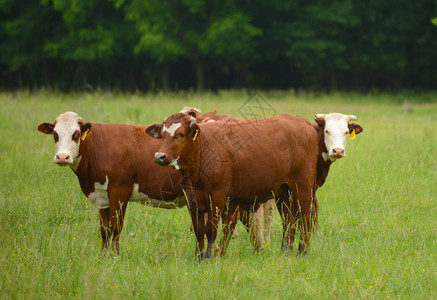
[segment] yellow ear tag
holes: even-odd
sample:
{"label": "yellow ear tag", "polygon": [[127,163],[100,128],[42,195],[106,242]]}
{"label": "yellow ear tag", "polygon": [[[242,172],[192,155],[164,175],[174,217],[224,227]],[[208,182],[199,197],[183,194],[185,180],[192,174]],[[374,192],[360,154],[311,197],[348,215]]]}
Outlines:
{"label": "yellow ear tag", "polygon": [[199,131],[197,128],[194,138],[193,136],[193,141],[197,138],[198,132]]}
{"label": "yellow ear tag", "polygon": [[349,137],[350,140],[354,140],[356,135],[355,133],[355,129],[354,128]]}
{"label": "yellow ear tag", "polygon": [[82,135],[81,138],[82,141],[84,141],[86,137],[89,130],[88,128]]}

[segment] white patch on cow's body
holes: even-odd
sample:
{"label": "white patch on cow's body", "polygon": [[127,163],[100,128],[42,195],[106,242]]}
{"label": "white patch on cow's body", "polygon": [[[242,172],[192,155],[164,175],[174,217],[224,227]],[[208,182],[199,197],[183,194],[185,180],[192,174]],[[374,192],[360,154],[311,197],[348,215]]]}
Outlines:
{"label": "white patch on cow's body", "polygon": [[169,165],[170,166],[174,166],[176,170],[179,170],[180,168],[178,164],[178,161],[180,157],[178,156],[177,158],[172,160]]}
{"label": "white patch on cow's body", "polygon": [[217,122],[214,120],[210,119],[206,122]]}
{"label": "white patch on cow's body", "polygon": [[72,138],[73,135],[78,129],[79,133],[81,129],[79,123],[84,121],[80,116],[73,112],[66,112],[58,116],[55,124],[54,131],[58,136],[59,140],[55,144],[55,151],[54,162],[57,163],[57,155],[69,155],[68,164],[72,164],[77,157],[79,153],[79,148],[80,140],[76,143]]}
{"label": "white patch on cow's body", "polygon": [[334,161],[342,156],[335,157],[334,149],[344,150],[344,157],[345,155],[345,149],[348,137],[349,137],[349,130],[348,125],[350,120],[356,120],[356,116],[350,115],[345,115],[338,113],[332,113],[328,114],[317,114],[316,117],[325,120],[325,135],[324,142],[325,140],[325,145],[328,151],[326,159],[324,153],[321,153],[325,161],[329,160]]}
{"label": "white patch on cow's body", "polygon": [[175,132],[178,128],[182,126],[182,124],[180,123],[176,123],[172,124],[168,129],[164,124],[163,131],[164,132],[168,132],[172,138],[173,137],[174,137]]}
{"label": "white patch on cow's body", "polygon": [[179,208],[185,206],[185,200],[184,196],[177,198],[174,200],[170,201],[166,201],[155,199],[150,198],[149,196],[143,193],[139,192],[139,184],[135,183],[133,187],[133,191],[131,196],[130,201],[134,202],[138,202],[142,204],[148,205],[154,207],[169,209],[174,209]]}
{"label": "white patch on cow's body", "polygon": [[100,184],[99,182],[95,182],[94,187],[95,188],[94,192],[90,193],[88,196],[89,199],[92,203],[97,209],[102,209],[109,208],[109,199],[107,189],[108,191],[109,180],[108,176],[106,176],[106,180],[104,184]]}

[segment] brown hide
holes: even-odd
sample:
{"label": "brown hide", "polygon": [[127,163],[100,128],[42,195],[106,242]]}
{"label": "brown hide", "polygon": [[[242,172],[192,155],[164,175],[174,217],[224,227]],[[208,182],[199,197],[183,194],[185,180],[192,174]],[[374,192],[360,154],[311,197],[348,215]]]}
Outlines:
{"label": "brown hide", "polygon": [[[187,190],[190,209],[201,258],[211,256],[212,246],[217,233],[217,218],[220,213],[224,219],[225,231],[221,248],[221,254],[225,254],[230,235],[226,229],[229,224],[232,232],[237,217],[234,213],[237,207],[245,211],[272,198],[273,193],[278,201],[278,209],[283,217],[284,227],[283,250],[291,250],[296,224],[294,220],[299,217],[302,231],[299,252],[304,254],[309,243],[309,233],[311,229],[312,189],[315,183],[317,155],[317,135],[313,127],[304,118],[280,115],[264,119],[225,122],[194,124],[190,117],[179,113],[167,118],[165,124],[167,128],[176,122],[184,125],[177,129],[173,137],[166,133],[162,134],[163,142],[159,152],[166,153],[167,164],[178,157],[178,164],[184,179],[184,185],[190,186]],[[208,240],[208,248],[204,254],[203,236],[205,232]],[[205,229],[203,221],[203,212],[208,212],[208,222]],[[199,134],[194,141],[191,134],[193,125]],[[229,213],[225,212],[227,199],[230,199]],[[291,192],[293,201],[289,200]]]}
{"label": "brown hide", "polygon": [[[153,199],[170,201],[182,195],[182,189],[177,184],[180,180],[180,175],[173,171],[157,167],[150,158],[160,147],[160,142],[144,134],[144,131],[147,126],[139,126],[120,124],[107,124],[91,123],[92,130],[88,134],[85,140],[81,141],[79,153],[81,157],[80,163],[76,173],[80,183],[83,192],[87,196],[94,191],[94,184],[97,182],[103,184],[108,176],[110,186],[112,185],[132,191],[134,183],[139,183],[139,192],[143,193]],[[128,199],[118,199],[124,203]],[[131,193],[126,193],[129,197]]]}

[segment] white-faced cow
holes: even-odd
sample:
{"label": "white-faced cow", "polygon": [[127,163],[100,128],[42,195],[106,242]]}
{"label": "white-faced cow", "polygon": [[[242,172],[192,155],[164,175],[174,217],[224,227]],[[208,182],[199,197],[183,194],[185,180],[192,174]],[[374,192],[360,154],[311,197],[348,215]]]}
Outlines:
{"label": "white-faced cow", "polygon": [[354,121],[358,118],[353,115],[345,115],[338,113],[331,113],[329,114],[318,114],[313,118],[317,123],[312,125],[316,130],[318,134],[318,138],[319,154],[317,168],[317,188],[323,186],[329,171],[330,165],[338,159],[345,157],[346,153],[345,151],[346,145],[348,139],[354,139],[356,135],[361,133],[363,129],[359,124],[353,123],[349,123],[350,121]]}
{"label": "white-faced cow", "polygon": [[[348,122],[357,120],[357,117],[353,115],[345,115],[338,113],[331,113],[329,114],[318,114],[313,118],[316,122],[313,126],[318,135],[318,150],[317,171],[315,191],[324,184],[329,172],[331,164],[338,159],[345,157],[345,150],[347,139],[354,139],[356,134],[362,133],[363,129],[359,124]],[[314,223],[316,230],[318,226],[318,202],[316,194],[314,197],[314,211],[315,219]]]}
{"label": "white-faced cow", "polygon": [[[74,112],[61,113],[54,123],[41,123],[38,127],[39,131],[46,134],[53,134],[56,152],[53,161],[60,166],[69,166],[77,175],[82,191],[99,211],[102,240],[102,249],[108,248],[111,243],[114,250],[119,252],[119,237],[123,227],[123,221],[128,201],[138,202],[156,207],[171,209],[185,206],[186,202],[180,184],[181,176],[178,172],[170,168],[162,168],[153,163],[153,156],[161,146],[161,141],[152,138],[144,132],[147,126],[138,126],[122,124],[103,124],[86,122]],[[209,115],[214,116],[215,112]]]}
{"label": "white-faced cow", "polygon": [[[163,124],[156,123],[148,128],[146,132],[153,137],[163,140],[161,147],[155,154],[155,161],[161,165],[172,166],[181,172],[186,189],[190,214],[198,243],[197,249],[200,259],[211,257],[213,245],[217,235],[217,227],[219,216],[223,221],[224,235],[220,244],[220,254],[224,255],[240,212],[249,210],[271,199],[274,194],[283,222],[283,235],[282,250],[291,251],[297,223],[301,227],[301,240],[299,246],[299,253],[305,254],[309,245],[312,222],[313,188],[315,183],[317,156],[317,133],[308,121],[302,118],[285,115],[280,115],[268,118],[230,122],[210,122],[198,124],[197,119],[187,114],[177,113],[166,118]],[[206,252],[204,246],[205,233],[208,241]],[[208,213],[208,222],[204,223],[204,213]]]}

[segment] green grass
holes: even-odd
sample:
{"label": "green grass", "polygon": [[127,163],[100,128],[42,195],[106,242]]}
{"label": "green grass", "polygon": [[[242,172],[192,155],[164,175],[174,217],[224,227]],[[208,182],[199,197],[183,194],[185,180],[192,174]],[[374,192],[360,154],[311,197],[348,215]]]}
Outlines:
{"label": "green grass", "polygon": [[68,168],[61,168],[53,164],[54,146],[53,139],[38,132],[35,127],[41,122],[52,122],[62,112],[73,109],[87,121],[138,124],[151,124],[186,106],[194,106],[206,111],[216,109],[221,113],[238,116],[238,110],[249,97],[248,93],[233,91],[199,96],[188,93],[168,95],[117,95],[101,92],[94,94],[61,94],[45,92],[0,93],[0,299],[77,298],[81,299],[124,298],[155,299],[259,299],[326,298],[428,299],[437,297],[437,94],[352,94],[294,95],[283,92],[262,93],[277,113],[298,114],[308,118],[317,113],[339,112],[356,115],[365,131],[347,145],[347,157],[333,164],[325,186],[318,191],[320,207],[319,230],[312,242],[308,257],[286,256],[280,254],[281,233],[279,215],[275,213],[271,241],[260,254],[252,254],[248,236],[239,224],[240,236],[232,240],[226,257],[199,264],[194,259],[195,238],[189,228],[189,215],[185,208],[173,211],[150,208],[134,203],[128,206],[125,226],[121,238],[121,255],[98,254],[101,243],[97,211],[82,193],[74,173]]}

